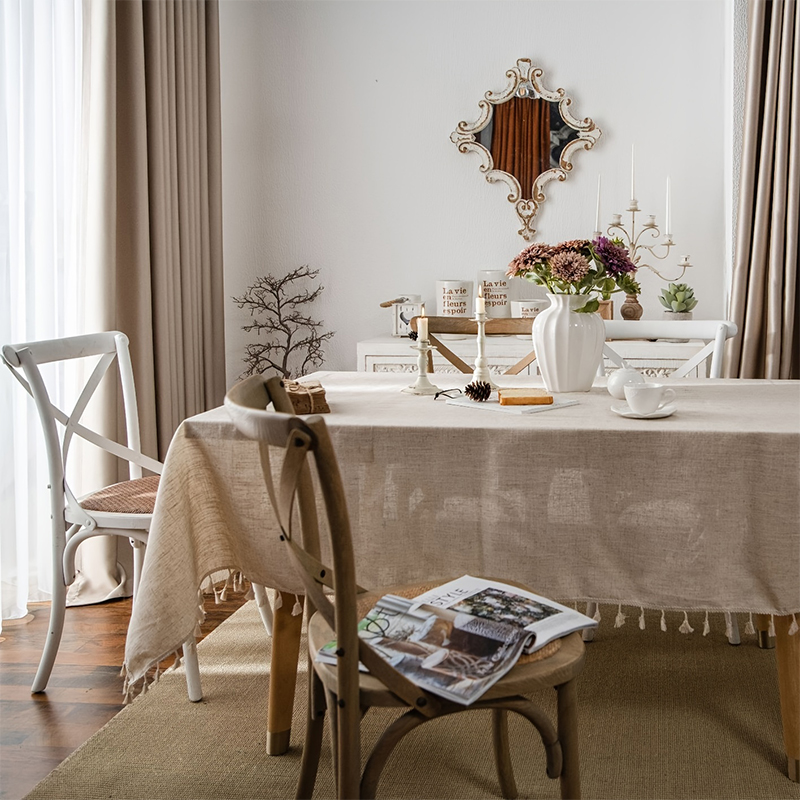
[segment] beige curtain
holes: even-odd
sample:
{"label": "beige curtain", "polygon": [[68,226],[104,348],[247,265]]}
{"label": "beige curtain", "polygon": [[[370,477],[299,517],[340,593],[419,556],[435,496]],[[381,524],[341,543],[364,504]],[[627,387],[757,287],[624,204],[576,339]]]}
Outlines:
{"label": "beige curtain", "polygon": [[[83,229],[86,329],[122,329],[130,339],[145,452],[163,458],[175,429],[184,418],[221,404],[225,390],[224,335],[224,295],[222,269],[221,168],[218,7],[215,0],[84,0],[84,133],[85,175]],[[122,558],[129,556],[127,544],[104,538],[81,545],[80,576],[71,593],[72,604],[87,603],[128,591],[108,587],[120,579]],[[120,428],[115,397],[106,396],[102,413]],[[105,481],[113,480],[112,465],[105,465]]]}
{"label": "beige curtain", "polygon": [[798,295],[798,228],[800,224],[800,104],[798,96],[800,73],[800,18],[795,0],[751,0],[749,8],[749,34],[744,136],[730,317],[739,325],[740,335],[730,343],[726,368],[728,377],[785,379],[800,378],[800,299]]}

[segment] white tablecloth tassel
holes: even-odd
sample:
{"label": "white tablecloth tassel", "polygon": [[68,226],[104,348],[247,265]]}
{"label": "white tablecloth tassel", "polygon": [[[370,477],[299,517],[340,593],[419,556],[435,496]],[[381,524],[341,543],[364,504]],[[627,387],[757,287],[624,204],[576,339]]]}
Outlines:
{"label": "white tablecloth tassel", "polygon": [[292,609],[292,616],[296,616],[302,614],[303,608],[299,601],[299,596],[295,594],[295,603]]}
{"label": "white tablecloth tassel", "polygon": [[679,628],[679,632],[686,634],[693,633],[694,631],[689,622],[688,618],[688,614],[685,610],[684,615],[684,620],[681,624]]}
{"label": "white tablecloth tassel", "polygon": [[276,591],[275,596],[274,609],[276,610],[282,607],[283,603],[282,594],[280,591]]}
{"label": "white tablecloth tassel", "polygon": [[709,613],[710,612],[706,611],[704,620],[703,631],[703,636],[707,636],[710,632]]}
{"label": "white tablecloth tassel", "polygon": [[598,603],[593,618],[595,621],[600,622],[601,620],[600,607]]}
{"label": "white tablecloth tassel", "polygon": [[789,628],[788,633],[790,635],[795,635],[798,631],[798,623],[795,614],[793,614],[792,617],[793,620]]}
{"label": "white tablecloth tassel", "polygon": [[626,615],[622,611],[622,607],[620,603],[618,610],[615,620],[614,628],[618,628],[622,627],[625,623],[626,619]]}
{"label": "white tablecloth tassel", "polygon": [[665,617],[665,612],[663,609],[662,611],[660,623],[661,630],[665,632],[667,631],[667,625]]}
{"label": "white tablecloth tassel", "polygon": [[745,627],[745,633],[755,635],[756,631],[754,626],[752,613],[750,613],[748,620]]}
{"label": "white tablecloth tassel", "polygon": [[645,630],[645,616],[643,607],[640,607],[640,613],[638,622],[640,630]]}
{"label": "white tablecloth tassel", "polygon": [[728,615],[726,615],[726,623],[725,634],[726,638],[730,639],[732,635],[732,630],[731,617]]}
{"label": "white tablecloth tassel", "polygon": [[768,636],[774,638],[776,634],[775,635],[774,616],[770,614],[770,621],[768,629]]}

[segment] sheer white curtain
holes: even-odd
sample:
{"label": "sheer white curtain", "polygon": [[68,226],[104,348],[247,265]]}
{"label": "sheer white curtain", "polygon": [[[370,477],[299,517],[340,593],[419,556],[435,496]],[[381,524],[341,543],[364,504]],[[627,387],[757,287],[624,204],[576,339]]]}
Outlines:
{"label": "sheer white curtain", "polygon": [[[78,215],[80,200],[78,185],[81,101],[81,0],[0,0],[0,344],[56,337],[82,332],[79,302]],[[33,403],[4,367],[0,367],[0,562],[2,618],[24,617],[28,602],[48,599],[51,579],[51,548],[46,459]],[[55,395],[68,390],[62,378]]]}

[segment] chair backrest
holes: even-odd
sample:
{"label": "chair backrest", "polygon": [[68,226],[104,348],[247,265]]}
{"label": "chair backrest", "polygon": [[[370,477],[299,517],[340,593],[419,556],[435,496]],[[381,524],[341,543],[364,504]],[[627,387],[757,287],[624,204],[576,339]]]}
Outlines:
{"label": "chair backrest", "polygon": [[[435,334],[451,334],[477,336],[478,326],[477,321],[464,317],[432,316],[427,318],[428,324],[429,340],[439,353],[464,374],[472,374],[474,369],[453,352],[438,338]],[[486,335],[531,335],[532,318],[488,318],[484,330]],[[535,353],[532,349],[527,355],[506,370],[503,374],[514,375],[520,372],[535,360]],[[419,316],[410,320],[410,328],[417,333]],[[429,352],[428,371],[433,373],[433,361]]]}
{"label": "chair backrest", "polygon": [[[359,660],[392,691],[427,716],[438,712],[441,702],[434,696],[424,692],[395,670],[358,637],[356,596],[359,588],[356,582],[355,561],[348,511],[340,470],[324,418],[320,416],[298,417],[285,412],[292,408],[279,378],[254,375],[238,383],[226,395],[225,404],[237,429],[247,437],[258,441],[264,481],[280,531],[280,536],[305,587],[309,614],[316,608],[336,634],[338,715],[341,743],[348,737],[357,737],[360,719],[358,666]],[[317,505],[323,509],[327,525],[320,526],[326,533],[333,564],[332,570],[318,559]],[[295,509],[299,512],[300,538],[294,534]],[[315,486],[310,476],[309,459],[313,465],[317,480]],[[325,588],[336,591],[333,604],[326,595]],[[271,402],[275,410],[267,410]]]}
{"label": "chair backrest", "polygon": [[605,356],[620,368],[630,366],[613,348],[613,340],[695,339],[705,341],[705,346],[672,373],[671,377],[680,378],[691,374],[698,366],[711,359],[708,374],[710,378],[721,378],[725,341],[737,334],[738,330],[735,323],[725,320],[682,320],[678,321],[660,320],[640,320],[636,321],[622,320],[604,320],[607,341],[604,350]]}
{"label": "chair backrest", "polygon": [[[142,454],[136,395],[127,337],[122,332],[112,331],[58,339],[4,345],[2,349],[3,360],[14,376],[34,399],[43,430],[47,455],[54,513],[62,516],[64,512],[64,496],[70,509],[80,515],[80,507],[65,480],[66,464],[73,436],[77,436],[129,463],[130,478],[142,477],[142,467],[160,475],[162,464]],[[127,447],[85,426],[80,422],[88,404],[115,360],[118,364],[126,424]],[[84,385],[72,410],[67,413],[53,403],[40,369],[41,365],[100,356]]]}

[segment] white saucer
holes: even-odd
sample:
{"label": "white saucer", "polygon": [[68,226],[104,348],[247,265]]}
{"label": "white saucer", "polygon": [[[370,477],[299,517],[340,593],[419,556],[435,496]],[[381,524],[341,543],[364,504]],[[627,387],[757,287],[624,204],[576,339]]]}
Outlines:
{"label": "white saucer", "polygon": [[658,419],[671,416],[676,410],[676,404],[669,403],[649,414],[639,414],[632,411],[627,404],[617,405],[612,405],[611,410],[615,413],[623,417],[635,419]]}

